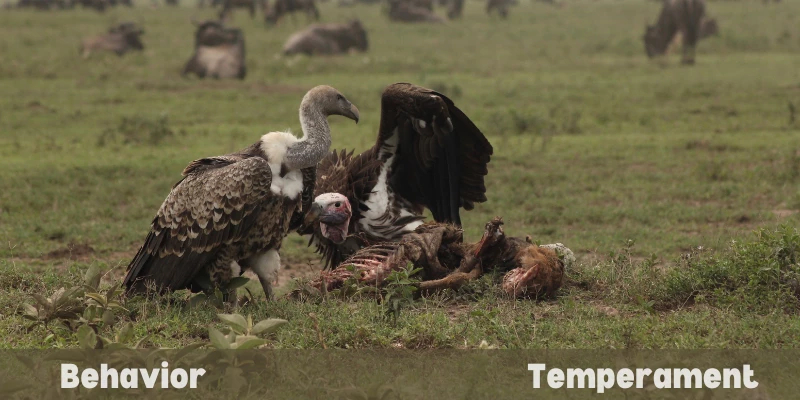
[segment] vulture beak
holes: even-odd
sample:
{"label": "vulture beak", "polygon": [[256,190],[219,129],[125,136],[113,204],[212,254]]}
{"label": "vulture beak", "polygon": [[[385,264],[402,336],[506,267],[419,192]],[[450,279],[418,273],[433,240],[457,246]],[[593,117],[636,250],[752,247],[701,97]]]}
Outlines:
{"label": "vulture beak", "polygon": [[358,109],[354,104],[350,103],[350,107],[349,112],[345,116],[352,119],[358,124],[360,115]]}
{"label": "vulture beak", "polygon": [[339,211],[324,211],[319,217],[319,221],[326,224],[333,225],[337,225],[342,224],[348,221],[351,217],[351,213],[348,209],[343,212]]}

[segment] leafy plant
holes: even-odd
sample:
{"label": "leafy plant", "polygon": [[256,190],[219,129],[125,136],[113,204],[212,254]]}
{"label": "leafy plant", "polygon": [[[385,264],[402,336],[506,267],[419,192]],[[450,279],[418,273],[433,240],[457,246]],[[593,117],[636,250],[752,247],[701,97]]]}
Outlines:
{"label": "leafy plant", "polygon": [[209,338],[213,347],[220,350],[237,349],[238,350],[256,348],[268,342],[256,335],[264,335],[272,333],[288,322],[282,319],[266,319],[254,324],[251,316],[244,317],[238,314],[217,314],[217,316],[228,328],[228,332],[224,333],[218,330],[213,327],[209,327]]}
{"label": "leafy plant", "polygon": [[29,331],[34,327],[40,324],[44,324],[45,328],[48,328],[48,324],[54,321],[64,324],[65,327],[69,328],[67,321],[78,319],[83,312],[85,308],[82,298],[83,293],[82,288],[78,287],[65,288],[61,287],[54,292],[50,297],[46,297],[40,294],[36,293],[31,294],[35,302],[31,304],[26,303],[22,305],[23,308],[22,313],[23,317],[34,322],[28,329]]}
{"label": "leafy plant", "polygon": [[84,275],[82,285],[58,288],[49,298],[36,293],[30,294],[34,300],[33,304],[26,303],[22,305],[22,317],[35,322],[26,329],[31,330],[38,325],[42,324],[49,333],[44,339],[45,343],[56,340],[56,334],[49,328],[52,322],[65,329],[77,332],[77,338],[82,348],[102,348],[106,345],[117,343],[116,347],[120,347],[120,342],[130,339],[127,327],[116,333],[112,340],[98,336],[102,328],[113,329],[118,313],[128,311],[122,304],[122,297],[123,291],[117,283],[106,290],[100,290],[101,272],[98,268],[89,268]]}
{"label": "leafy plant", "polygon": [[392,271],[386,278],[382,303],[386,305],[385,315],[392,318],[393,323],[397,323],[397,318],[403,308],[413,303],[414,295],[418,288],[419,279],[413,277],[423,269],[415,268],[409,263],[404,269]]}

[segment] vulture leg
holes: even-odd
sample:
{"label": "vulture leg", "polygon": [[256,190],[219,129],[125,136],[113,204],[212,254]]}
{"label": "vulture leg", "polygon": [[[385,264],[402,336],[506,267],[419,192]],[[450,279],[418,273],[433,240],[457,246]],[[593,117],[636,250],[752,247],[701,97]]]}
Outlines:
{"label": "vulture leg", "polygon": [[221,255],[208,266],[208,275],[213,286],[221,290],[223,297],[223,302],[228,303],[235,303],[237,299],[236,296],[236,291],[225,288],[234,276],[234,271],[238,266],[234,261],[230,261],[227,256]]}
{"label": "vulture leg", "polygon": [[268,301],[273,298],[272,280],[279,269],[280,265],[280,257],[276,249],[271,249],[264,253],[255,255],[241,262],[242,268],[250,268],[258,277]]}

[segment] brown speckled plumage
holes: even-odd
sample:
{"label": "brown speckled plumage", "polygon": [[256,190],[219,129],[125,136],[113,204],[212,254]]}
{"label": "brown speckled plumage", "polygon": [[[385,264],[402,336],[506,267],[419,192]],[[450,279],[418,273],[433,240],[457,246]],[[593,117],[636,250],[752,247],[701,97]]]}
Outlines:
{"label": "brown speckled plumage", "polygon": [[269,268],[278,268],[277,252],[286,233],[299,227],[312,202],[316,177],[316,165],[330,147],[330,132],[326,118],[330,115],[342,115],[358,121],[358,109],[337,91],[329,86],[319,86],[306,93],[300,108],[300,119],[304,134],[302,140],[283,132],[268,133],[258,142],[237,153],[194,160],[184,170],[182,179],[174,186],[156,214],[144,244],[129,265],[124,284],[129,292],[143,292],[151,281],[158,291],[189,289],[194,291],[204,289],[197,278],[207,272],[212,285],[224,287],[234,274],[250,267],[257,274],[268,297],[271,291],[267,275]]}

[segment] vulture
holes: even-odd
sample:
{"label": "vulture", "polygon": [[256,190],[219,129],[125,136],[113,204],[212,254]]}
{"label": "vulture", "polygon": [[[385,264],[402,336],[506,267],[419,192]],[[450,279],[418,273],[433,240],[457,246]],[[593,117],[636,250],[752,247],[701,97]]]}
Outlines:
{"label": "vulture", "polygon": [[397,83],[384,88],[381,99],[381,116],[377,141],[371,148],[358,155],[345,151],[334,151],[319,164],[313,204],[298,232],[303,235],[311,235],[309,245],[315,244],[328,269],[335,267],[360,248],[379,242],[395,242],[422,225],[424,208],[429,209],[435,221],[461,226],[460,209],[472,210],[475,203],[486,202],[484,179],[488,172],[487,165],[493,152],[491,144],[473,122],[442,93],[407,83]]}
{"label": "vulture", "polygon": [[124,284],[127,292],[143,292],[152,287],[158,292],[186,289],[194,291],[207,290],[208,284],[221,288],[227,298],[226,283],[249,268],[257,275],[268,298],[272,296],[271,279],[280,264],[279,251],[283,238],[301,225],[305,213],[310,209],[313,198],[317,165],[330,152],[331,138],[327,116],[340,115],[358,122],[359,110],[337,90],[329,86],[316,86],[302,98],[299,115],[303,135],[301,139],[288,132],[271,132],[263,135],[259,141],[236,153],[194,160],[184,169],[182,179],[174,185],[156,215],[143,245],[128,266]]}

